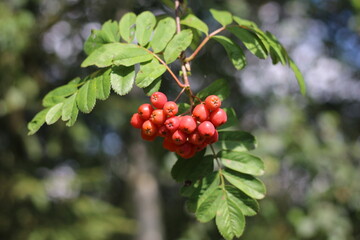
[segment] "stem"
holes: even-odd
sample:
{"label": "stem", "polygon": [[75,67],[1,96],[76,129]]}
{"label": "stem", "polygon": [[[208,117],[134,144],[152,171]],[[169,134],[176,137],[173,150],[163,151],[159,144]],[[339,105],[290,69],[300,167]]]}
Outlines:
{"label": "stem", "polygon": [[224,191],[225,189],[225,181],[222,171],[222,169],[220,161],[216,154],[215,150],[212,144],[210,144],[210,147],[213,153],[215,159],[219,167],[219,174],[221,182],[221,187]]}
{"label": "stem", "polygon": [[205,38],[197,48],[192,54],[192,55],[187,58],[185,58],[184,62],[189,62],[194,59],[199,52],[210,39],[210,38],[223,31],[227,28],[226,27],[222,27],[214,31]]}
{"label": "stem", "polygon": [[186,88],[183,88],[176,98],[175,98],[174,102],[176,102],[184,92]]}
{"label": "stem", "polygon": [[179,86],[179,87],[184,89],[186,87],[186,83],[185,85],[182,83],[181,82],[169,67],[161,58],[151,51],[145,48],[142,49],[144,49],[149,53],[153,55],[161,64],[165,66],[167,70],[171,75],[177,83]]}
{"label": "stem", "polygon": [[180,2],[179,0],[175,0],[175,12],[176,18],[175,16],[176,23],[176,27],[177,33],[180,33],[181,32],[180,19]]}

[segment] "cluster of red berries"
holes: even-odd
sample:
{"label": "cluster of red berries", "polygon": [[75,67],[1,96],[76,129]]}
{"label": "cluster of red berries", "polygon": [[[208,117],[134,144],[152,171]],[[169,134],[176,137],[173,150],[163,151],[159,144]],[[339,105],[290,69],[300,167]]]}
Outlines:
{"label": "cluster of red berries", "polygon": [[208,145],[218,141],[218,133],[216,128],[227,121],[227,115],[225,111],[220,108],[221,104],[220,98],[215,95],[208,96],[205,101],[195,106],[192,112],[192,115],[176,116],[178,112],[178,107],[176,103],[172,101],[168,101],[166,95],[161,92],[154,92],[150,98],[151,104],[144,103],[138,108],[138,112],[133,114],[130,122],[132,126],[141,130],[141,135],[144,140],[153,141],[157,136],[164,137],[163,147],[168,150],[176,153],[184,158],[190,158],[194,156],[196,152],[200,151]]}

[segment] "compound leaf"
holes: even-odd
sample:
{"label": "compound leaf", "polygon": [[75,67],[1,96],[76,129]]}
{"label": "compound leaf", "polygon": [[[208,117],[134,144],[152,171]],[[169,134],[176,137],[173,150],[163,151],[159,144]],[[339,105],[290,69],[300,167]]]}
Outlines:
{"label": "compound leaf", "polygon": [[154,14],[149,11],[145,11],[138,15],[136,19],[136,28],[135,35],[137,40],[141,46],[146,46],[149,41],[153,30],[156,24],[156,19],[154,15]]}
{"label": "compound leaf", "polygon": [[140,69],[136,76],[136,85],[141,88],[143,88],[147,87],[163,74],[166,70],[166,67],[161,64],[156,60],[154,59],[154,60],[149,62],[143,63],[140,64]]}
{"label": "compound leaf", "polygon": [[103,70],[101,70],[95,73],[95,75],[93,79],[96,83],[96,98],[101,100],[105,100],[109,97],[111,88],[110,77],[110,75],[111,69],[109,69],[105,71]]}
{"label": "compound leaf", "polygon": [[101,30],[103,34],[103,39],[106,40],[104,41],[109,43],[114,42],[118,42],[120,39],[119,26],[117,22],[110,20],[108,20],[108,21],[104,23]]}
{"label": "compound leaf", "polygon": [[218,42],[224,47],[226,51],[228,56],[236,69],[239,70],[245,67],[247,61],[242,49],[230,39],[224,36],[215,36],[211,38],[215,39]]}
{"label": "compound leaf", "polygon": [[176,32],[176,24],[174,19],[170,17],[166,17],[166,18],[161,19],[158,23],[156,28],[155,29],[153,37],[151,41],[151,46],[155,54],[156,53],[163,51]]}
{"label": "compound leaf", "polygon": [[298,67],[293,60],[291,60],[289,61],[290,67],[293,71],[295,75],[302,94],[302,95],[306,95],[306,87],[305,82],[303,76]]}
{"label": "compound leaf", "polygon": [[135,77],[135,71],[134,67],[115,66],[111,69],[111,73],[110,76],[112,89],[118,94],[121,95],[125,95],[130,92],[133,86]]}
{"label": "compound leaf", "polygon": [[83,112],[86,113],[90,113],[94,107],[96,103],[96,81],[90,80],[88,81],[86,81],[84,85],[80,88],[76,98],[78,108]]}
{"label": "compound leaf", "polygon": [[219,22],[222,26],[225,26],[231,24],[233,21],[232,14],[230,12],[226,11],[222,11],[214,9],[210,9],[210,12],[215,20]]}
{"label": "compound leaf", "polygon": [[150,85],[142,89],[144,90],[144,91],[147,96],[151,96],[153,93],[158,92],[161,86],[162,80],[160,76],[159,78],[155,79]]}
{"label": "compound leaf", "polygon": [[166,63],[170,63],[174,61],[178,58],[182,51],[185,51],[187,47],[191,44],[192,38],[193,35],[191,30],[190,29],[186,29],[175,35],[174,37],[169,43],[166,48],[164,52],[164,56]]}
{"label": "compound leaf", "polygon": [[256,215],[259,210],[259,206],[257,201],[254,199],[248,196],[241,191],[237,188],[233,186],[229,185],[226,185],[225,188],[227,192],[228,197],[232,199],[241,210],[244,215],[247,216],[252,216]]}
{"label": "compound leaf", "polygon": [[135,32],[135,28],[136,16],[134,13],[130,12],[128,13],[126,13],[121,19],[119,23],[120,33],[121,37],[127,42],[130,43],[133,41]]}
{"label": "compound leaf", "polygon": [[219,152],[218,156],[220,157],[223,165],[227,167],[236,171],[248,174],[257,175],[262,175],[264,172],[264,164],[261,159],[248,153],[244,152],[238,152],[230,151],[222,150],[224,151]]}
{"label": "compound leaf", "polygon": [[192,14],[189,14],[183,18],[180,23],[183,25],[196,29],[208,35],[208,30],[209,30],[207,25],[201,20],[199,18]]}

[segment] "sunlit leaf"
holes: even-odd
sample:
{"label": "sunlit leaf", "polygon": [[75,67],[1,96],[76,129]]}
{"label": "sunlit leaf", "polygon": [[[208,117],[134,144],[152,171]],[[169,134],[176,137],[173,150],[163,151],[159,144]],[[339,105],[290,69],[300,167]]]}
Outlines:
{"label": "sunlit leaf", "polygon": [[223,170],[223,174],[227,181],[228,181],[232,184],[237,188],[249,196],[256,199],[261,199],[265,196],[266,190],[264,184],[258,179],[252,176],[247,174],[243,174],[226,168],[224,172]]}
{"label": "sunlit leaf", "polygon": [[161,86],[162,80],[160,76],[159,78],[155,79],[150,85],[142,89],[144,90],[144,91],[147,96],[151,96],[153,93],[158,92]]}
{"label": "sunlit leaf", "polygon": [[112,88],[117,94],[121,95],[125,95],[130,92],[133,86],[135,77],[135,71],[134,67],[133,67],[116,66],[112,68],[110,76],[111,80],[111,84]]}
{"label": "sunlit leaf", "polygon": [[186,50],[187,47],[191,44],[192,38],[192,31],[189,29],[182,31],[174,36],[174,37],[169,43],[166,48],[164,52],[164,56],[166,63],[170,63],[174,61],[180,56],[181,52]]}
{"label": "sunlit leaf", "polygon": [[94,107],[96,103],[96,81],[90,81],[92,80],[85,82],[85,84],[80,88],[76,98],[77,103],[79,110],[85,113],[87,113],[91,112]]}
{"label": "sunlit leaf", "polygon": [[71,126],[76,122],[79,110],[78,111],[76,100],[77,93],[75,93],[75,94],[64,101],[64,104],[62,108],[62,120],[64,121],[68,121],[66,125],[69,126]]}
{"label": "sunlit leaf", "polygon": [[131,66],[135,64],[151,60],[154,57],[144,49],[137,46],[133,44],[113,43],[109,43],[101,46],[101,47],[93,51],[84,61],[81,66],[86,67],[93,65],[100,67],[107,67],[113,65],[118,65]]}
{"label": "sunlit leaf", "polygon": [[117,22],[110,20],[108,20],[108,21],[104,23],[101,30],[103,33],[103,39],[107,42],[109,43],[114,42],[118,42],[120,39],[119,26]]}
{"label": "sunlit leaf", "polygon": [[151,41],[151,46],[154,52],[157,53],[163,51],[176,32],[176,24],[174,19],[170,17],[166,17],[166,18],[160,20],[155,28],[153,37]]}
{"label": "sunlit leaf", "polygon": [[153,61],[140,64],[140,69],[137,74],[136,77],[135,81],[137,86],[141,88],[143,88],[147,87],[163,74],[166,70],[166,67],[161,64],[156,60],[154,59]]}
{"label": "sunlit leaf", "polygon": [[38,131],[45,122],[45,119],[46,115],[50,108],[45,108],[47,109],[44,109],[35,115],[33,119],[29,122],[27,126],[28,130],[29,130],[28,135],[32,135]]}
{"label": "sunlit leaf", "polygon": [[306,86],[305,81],[302,74],[297,66],[294,62],[295,61],[291,60],[289,62],[290,66],[293,71],[295,75],[302,94],[302,95],[306,95]]}
{"label": "sunlit leaf", "polygon": [[45,120],[48,125],[50,125],[54,123],[61,117],[62,111],[63,103],[59,103],[50,108],[46,115]]}
{"label": "sunlit leaf", "polygon": [[264,172],[264,164],[261,159],[246,152],[238,152],[222,150],[218,155],[221,159],[223,165],[231,169],[244,173],[255,175],[262,175]]}
{"label": "sunlit leaf", "polygon": [[241,191],[237,188],[233,186],[227,185],[225,187],[228,197],[232,199],[241,210],[244,216],[253,216],[257,214],[259,210],[259,206],[257,201],[254,199],[248,196]]}
{"label": "sunlit leaf", "polygon": [[156,24],[156,19],[154,15],[149,11],[145,11],[138,15],[136,19],[136,28],[135,35],[137,40],[141,46],[146,46],[149,41],[153,30]]}
{"label": "sunlit leaf", "polygon": [[183,25],[196,29],[208,35],[208,27],[204,22],[194,15],[193,14],[189,14],[183,18],[180,23]]}
{"label": "sunlit leaf", "polygon": [[136,16],[134,13],[130,12],[128,13],[126,13],[121,19],[119,23],[120,33],[121,37],[127,42],[130,43],[133,41],[135,33],[135,28]]}
{"label": "sunlit leaf", "polygon": [[109,97],[111,88],[110,77],[110,75],[111,69],[109,69],[105,71],[103,70],[96,72],[96,73],[93,80],[94,81],[96,82],[96,98],[101,100],[105,100]]}
{"label": "sunlit leaf", "polygon": [[232,14],[230,12],[226,11],[222,11],[214,9],[210,9],[210,12],[216,21],[217,21],[223,26],[225,26],[231,24],[233,21]]}
{"label": "sunlit leaf", "polygon": [[227,240],[231,240],[235,237],[240,237],[244,231],[245,225],[245,218],[240,208],[231,196],[228,195],[226,191],[223,191],[221,199],[216,215],[216,224],[219,231],[223,237]]}
{"label": "sunlit leaf", "polygon": [[47,94],[44,97],[42,102],[43,106],[48,107],[53,106],[59,103],[64,101],[66,97],[67,97],[73,94],[77,91],[77,85],[75,84],[67,84],[62,86],[61,86],[51,91]]}
{"label": "sunlit leaf", "polygon": [[215,36],[211,38],[214,39],[220,43],[225,49],[227,53],[228,56],[236,69],[239,70],[245,67],[247,62],[244,54],[242,49],[230,39],[224,36]]}

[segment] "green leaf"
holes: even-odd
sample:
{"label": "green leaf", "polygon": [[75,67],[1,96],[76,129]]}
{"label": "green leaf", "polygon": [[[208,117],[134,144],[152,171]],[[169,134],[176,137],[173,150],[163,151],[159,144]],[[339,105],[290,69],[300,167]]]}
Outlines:
{"label": "green leaf", "polygon": [[145,11],[138,15],[136,19],[136,28],[135,35],[137,40],[141,46],[145,46],[149,41],[153,30],[156,24],[156,19],[154,15],[154,14],[149,11]]}
{"label": "green leaf", "polygon": [[256,140],[254,136],[247,132],[241,131],[222,131],[220,132],[219,133],[219,140],[218,142],[222,150],[223,149],[224,149],[236,151],[240,152],[245,151],[249,151],[255,149],[257,144]]}
{"label": "green leaf", "polygon": [[223,165],[229,168],[243,173],[255,175],[262,175],[264,172],[264,164],[261,159],[248,153],[244,152],[238,152],[222,150],[218,155],[221,159]]}
{"label": "green leaf", "polygon": [[94,65],[101,68],[110,66],[114,64],[117,65],[131,66],[139,63],[149,61],[154,57],[144,49],[137,46],[133,44],[115,43],[110,43],[106,44],[95,50],[85,59],[81,66],[86,67]]}
{"label": "green leaf", "polygon": [[130,92],[133,86],[135,77],[135,71],[134,67],[133,67],[116,66],[112,68],[110,76],[112,89],[118,94],[122,96],[123,95],[125,95]]}
{"label": "green leaf", "polygon": [[240,237],[244,231],[245,225],[245,218],[240,208],[231,196],[229,196],[227,192],[223,190],[222,199],[218,207],[216,215],[216,224],[221,235],[227,240],[231,240],[235,237]]}
{"label": "green leaf", "polygon": [[152,61],[140,64],[140,69],[136,76],[136,85],[141,88],[143,88],[147,87],[163,74],[166,70],[166,67],[159,63],[157,60],[153,59]]}
{"label": "green leaf", "polygon": [[185,159],[179,158],[173,167],[171,171],[171,175],[176,181],[180,182],[188,180],[193,181],[200,179],[200,178],[209,174],[213,172],[214,168],[213,160],[213,156],[205,156],[205,157],[201,154],[197,154],[196,156],[190,159]]}
{"label": "green leaf", "polygon": [[180,55],[182,51],[185,51],[187,47],[191,44],[192,38],[193,35],[191,30],[187,29],[182,31],[174,36],[174,37],[169,43],[166,48],[164,52],[164,56],[166,63],[170,63],[176,60]]}
{"label": "green leaf", "polygon": [[210,11],[215,20],[219,22],[222,26],[225,26],[231,24],[233,21],[232,14],[230,12],[226,11],[221,11],[214,9],[210,9]]}
{"label": "green leaf", "polygon": [[[200,180],[196,182],[190,187],[192,188],[188,193],[192,192],[186,204],[189,211],[196,213],[196,212],[212,193],[214,191],[219,187],[220,183],[220,178],[218,172],[213,172],[207,175],[206,175]],[[201,212],[198,212],[199,216],[203,214],[201,213],[206,211],[204,208]],[[216,210],[216,207],[213,209]],[[215,212],[214,210],[214,214],[215,216]]]}
{"label": "green leaf", "polygon": [[103,38],[105,41],[109,43],[114,42],[118,42],[120,39],[119,26],[117,22],[110,20],[108,20],[108,21],[104,23],[101,30],[103,34]]}
{"label": "green leaf", "polygon": [[116,42],[120,40],[119,28],[117,22],[114,22],[110,20],[106,22],[103,25],[101,30],[93,30],[87,40],[85,41],[84,46],[84,50],[87,55],[89,55],[96,49],[107,43]]}
{"label": "green leaf", "polygon": [[276,59],[280,60],[283,65],[285,65],[288,61],[289,58],[286,51],[283,46],[282,46],[274,35],[269,32],[265,32],[267,33],[264,35],[271,48],[270,50],[273,53],[272,58],[273,61],[276,61]]}
{"label": "green leaf", "polygon": [[290,59],[289,64],[290,62],[290,67],[293,71],[295,75],[302,94],[302,95],[306,95],[306,87],[304,79],[302,74],[297,66],[292,59],[291,61]]}
{"label": "green leaf", "polygon": [[45,119],[46,115],[50,109],[51,108],[48,108],[44,109],[35,115],[33,119],[29,122],[27,126],[28,130],[29,130],[28,135],[32,135],[38,131],[45,122]]}
{"label": "green leaf", "polygon": [[194,15],[193,14],[189,14],[183,18],[180,23],[183,25],[196,29],[208,35],[208,26],[201,20]]}
{"label": "green leaf", "polygon": [[66,97],[67,97],[73,94],[77,91],[77,85],[75,84],[68,84],[59,87],[51,91],[47,94],[45,96],[43,99],[42,103],[44,107],[50,107],[55,105],[59,103],[64,101]]}
{"label": "green leaf", "polygon": [[105,100],[109,97],[111,88],[110,79],[111,68],[106,70],[101,70],[97,72],[92,80],[96,82],[96,98],[101,100]]}
{"label": "green leaf", "polygon": [[80,88],[76,98],[78,108],[83,112],[86,113],[90,113],[94,107],[96,103],[96,81],[93,81],[89,80]]}
{"label": "green leaf", "polygon": [[205,189],[202,185],[202,191],[200,191],[200,197],[197,201],[197,208],[195,212],[195,215],[197,219],[201,222],[207,222],[214,218],[216,216],[216,212],[219,205],[222,200],[221,198],[222,194],[222,192],[219,186],[220,182],[218,175],[215,175],[215,177],[212,182],[205,182]]}
{"label": "green leaf", "polygon": [[245,19],[239,18],[241,17],[233,16],[233,20],[237,23],[242,26],[250,27],[252,29],[256,28],[257,30],[258,28],[258,27],[256,23]]}
{"label": "green leaf", "polygon": [[130,12],[128,13],[126,13],[121,19],[119,23],[120,33],[121,37],[127,42],[130,43],[133,41],[135,32],[135,28],[136,16],[134,13]]}
{"label": "green leaf", "polygon": [[174,19],[170,17],[165,17],[167,18],[162,19],[158,22],[157,26],[155,29],[153,37],[151,41],[151,46],[155,54],[156,53],[163,51],[176,32],[176,24]]}
{"label": "green leaf", "polygon": [[76,100],[77,93],[75,93],[75,94],[65,100],[62,109],[62,120],[64,121],[68,121],[66,125],[68,126],[72,126],[76,121],[78,116],[78,113],[79,111],[77,107]]}
{"label": "green leaf", "polygon": [[226,123],[222,125],[217,128],[219,130],[223,129],[236,125],[238,123],[238,119],[236,115],[235,110],[232,108],[224,108],[222,109],[226,112],[227,116],[227,121]]}
{"label": "green leaf", "polygon": [[191,107],[190,104],[186,103],[179,103],[178,106],[178,115],[181,114],[182,114],[188,111],[188,109],[189,111]]}
{"label": "green leaf", "polygon": [[245,67],[247,62],[244,54],[242,49],[230,39],[224,36],[214,36],[212,38],[219,42],[225,49],[227,53],[228,56],[232,62],[234,66],[237,70],[239,70]]}
{"label": "green leaf", "polygon": [[213,82],[208,86],[204,89],[199,92],[198,93],[197,95],[200,99],[205,100],[206,97],[210,95],[216,95],[222,100],[226,99],[230,94],[230,88],[227,81],[223,79],[219,79]]}
{"label": "green leaf", "polygon": [[228,197],[233,200],[233,201],[241,210],[244,216],[252,216],[256,215],[259,210],[259,206],[257,201],[254,199],[248,196],[238,189],[233,186],[227,185],[225,187]]}
{"label": "green leaf", "polygon": [[161,86],[162,80],[161,78],[159,78],[155,79],[148,87],[143,88],[144,91],[147,96],[151,96],[153,93],[158,92]]}
{"label": "green leaf", "polygon": [[254,33],[245,29],[238,27],[228,27],[227,29],[231,32],[238,38],[239,38],[248,50],[259,58],[264,59],[266,58],[268,54],[266,48],[258,36]]}
{"label": "green leaf", "polygon": [[62,111],[63,103],[59,103],[50,108],[46,115],[45,119],[47,124],[50,125],[54,123],[61,117]]}
{"label": "green leaf", "polygon": [[264,198],[266,192],[265,185],[258,179],[252,176],[247,174],[243,174],[229,169],[225,169],[223,172],[225,179],[247,195],[251,197],[256,199],[260,199]]}

